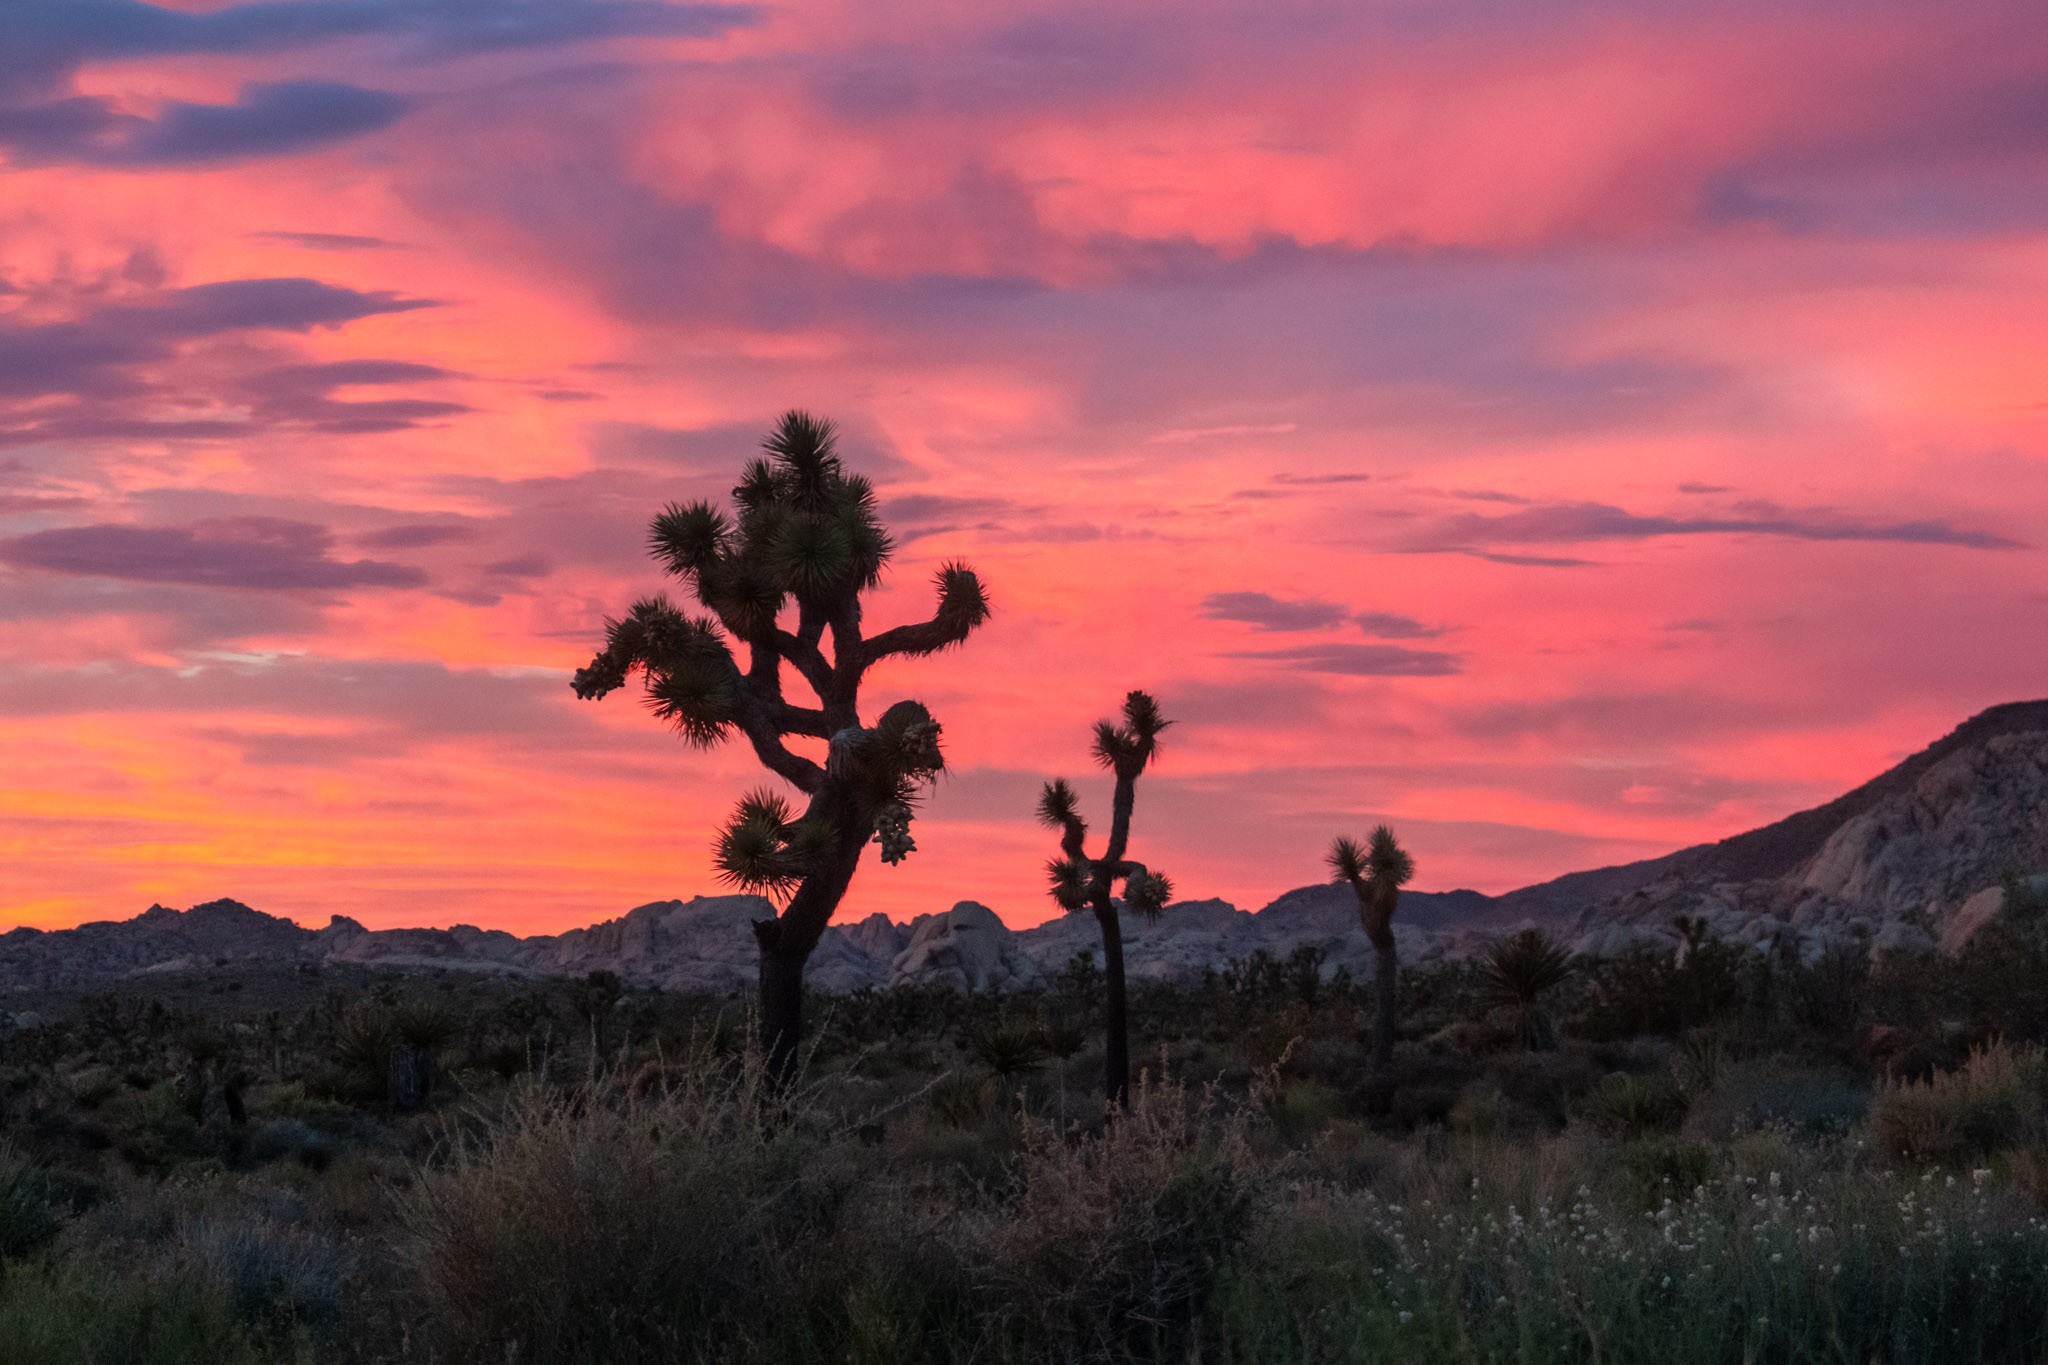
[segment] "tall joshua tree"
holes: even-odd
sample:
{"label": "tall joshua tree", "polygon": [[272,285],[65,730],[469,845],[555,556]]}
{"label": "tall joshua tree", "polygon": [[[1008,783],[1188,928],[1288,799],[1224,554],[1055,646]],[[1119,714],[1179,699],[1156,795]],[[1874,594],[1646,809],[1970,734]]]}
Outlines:
{"label": "tall joshua tree", "polygon": [[1127,1003],[1121,928],[1112,895],[1116,882],[1123,882],[1125,906],[1149,918],[1156,916],[1170,899],[1173,887],[1164,875],[1126,858],[1136,780],[1157,753],[1157,735],[1169,725],[1148,693],[1133,690],[1125,697],[1122,726],[1104,720],[1096,724],[1092,755],[1115,776],[1110,834],[1101,859],[1089,859],[1084,848],[1086,825],[1079,814],[1077,794],[1064,777],[1045,784],[1037,811],[1042,822],[1061,832],[1062,856],[1047,863],[1052,896],[1065,911],[1092,909],[1099,923],[1104,949],[1105,971],[1106,1095],[1111,1104],[1122,1105],[1128,1100],[1129,1076]]}
{"label": "tall joshua tree", "polygon": [[1415,872],[1413,858],[1400,847],[1390,826],[1376,826],[1365,848],[1346,836],[1336,839],[1326,859],[1335,881],[1349,884],[1356,894],[1361,925],[1375,952],[1376,982],[1376,1011],[1372,1063],[1375,1073],[1384,1073],[1390,1061],[1395,1027],[1395,995],[1397,980],[1397,954],[1392,925],[1401,887],[1411,880]]}
{"label": "tall joshua tree", "polygon": [[[931,619],[864,636],[860,594],[877,585],[891,549],[869,481],[842,468],[830,423],[793,410],[782,417],[733,490],[734,515],[705,502],[668,506],[650,523],[649,551],[668,573],[682,580],[710,616],[689,616],[661,596],[640,599],[620,620],[607,620],[605,647],[573,679],[578,698],[599,698],[620,687],[636,668],[644,675],[647,704],[691,745],[708,748],[737,733],[748,741],[762,765],[807,799],[800,814],[781,793],[758,789],[742,799],[715,843],[715,864],[725,881],[786,900],[780,914],[756,923],[762,1037],[773,1075],[788,1078],[800,1034],[803,968],[847,889],[868,842],[879,842],[883,861],[895,864],[915,848],[909,829],[920,784],[943,769],[939,723],[918,701],[898,701],[869,726],[859,716],[859,689],[869,668],[890,657],[927,656],[961,642],[990,616],[983,585],[971,568],[949,562],[936,575],[937,607]],[[785,666],[814,694],[816,706],[797,705],[784,697]],[[787,747],[791,737],[825,742],[823,762]]]}

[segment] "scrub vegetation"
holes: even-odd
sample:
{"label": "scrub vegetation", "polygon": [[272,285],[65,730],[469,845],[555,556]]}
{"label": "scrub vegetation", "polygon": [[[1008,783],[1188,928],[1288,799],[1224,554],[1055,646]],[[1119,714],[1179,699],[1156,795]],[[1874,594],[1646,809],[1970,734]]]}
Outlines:
{"label": "scrub vegetation", "polygon": [[1468,964],[1406,967],[1386,1066],[1374,1069],[1376,991],[1302,954],[1242,961],[1183,985],[1132,982],[1128,1009],[1135,1067],[1127,1105],[1104,1117],[1101,974],[1083,958],[1045,989],[996,997],[917,988],[816,998],[796,1081],[775,1083],[744,997],[673,996],[607,980],[537,982],[453,971],[237,969],[157,975],[121,996],[17,998],[37,1015],[0,1044],[0,1362],[234,1362],[1079,1361],[2029,1361],[2048,1355],[2048,1008],[2044,908],[2020,897],[1962,956],[1800,962],[1701,940],[1685,953],[1558,967],[1555,945],[1521,940]]}

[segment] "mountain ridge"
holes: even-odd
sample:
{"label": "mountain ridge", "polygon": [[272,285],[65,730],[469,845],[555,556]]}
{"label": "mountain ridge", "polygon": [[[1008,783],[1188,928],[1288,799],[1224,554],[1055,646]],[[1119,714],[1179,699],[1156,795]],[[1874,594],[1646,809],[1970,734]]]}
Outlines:
{"label": "mountain ridge", "polygon": [[[2048,869],[2048,699],[1992,706],[1879,775],[1828,802],[1747,832],[1633,863],[1577,872],[1493,897],[1472,890],[1404,893],[1396,928],[1402,958],[1412,962],[1470,953],[1492,933],[1534,922],[1564,932],[1576,951],[1600,957],[1642,946],[1675,946],[1680,915],[1701,920],[1717,935],[1758,947],[1782,946],[1808,959],[1842,943],[1873,953],[1954,944],[1994,912],[2000,877]],[[555,934],[523,937],[470,925],[373,930],[342,914],[315,930],[223,897],[180,911],[155,904],[129,920],[97,920],[64,930],[16,929],[0,935],[0,992],[79,985],[245,960],[439,967],[559,976],[611,969],[629,981],[678,989],[729,989],[752,980],[755,967],[754,921],[773,913],[769,901],[753,896],[700,897],[639,905],[621,916]],[[878,915],[829,927],[808,969],[811,984],[828,992],[924,981],[977,989],[1027,986],[1060,971],[1076,953],[1098,952],[1093,919],[1073,915],[1012,931],[986,907],[970,900],[905,924]],[[1215,899],[1176,904],[1155,920],[1125,916],[1128,968],[1136,979],[1175,979],[1263,950],[1281,958],[1302,947],[1318,948],[1326,970],[1366,971],[1369,958],[1349,888],[1325,883],[1294,888],[1252,913]]]}

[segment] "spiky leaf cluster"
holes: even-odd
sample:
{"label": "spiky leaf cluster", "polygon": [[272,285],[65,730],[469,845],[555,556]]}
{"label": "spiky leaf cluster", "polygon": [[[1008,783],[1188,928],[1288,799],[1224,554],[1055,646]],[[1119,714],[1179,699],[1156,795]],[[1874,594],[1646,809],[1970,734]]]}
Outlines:
{"label": "spiky leaf cluster", "polygon": [[1171,881],[1163,873],[1140,870],[1130,874],[1125,884],[1125,902],[1128,908],[1149,919],[1157,917],[1171,900],[1173,889]]}
{"label": "spiky leaf cluster", "polygon": [[1127,694],[1123,707],[1124,723],[1120,726],[1105,720],[1096,724],[1092,749],[1093,756],[1100,765],[1111,770],[1120,778],[1134,778],[1141,773],[1157,752],[1159,734],[1172,723],[1163,717],[1155,700],[1143,691],[1133,690]]}
{"label": "spiky leaf cluster", "polygon": [[876,585],[892,547],[876,515],[876,497],[870,481],[843,468],[832,423],[800,412],[786,413],[764,443],[764,456],[749,462],[732,494],[739,510],[736,521],[708,503],[670,504],[650,526],[650,551],[669,571],[689,583],[696,597],[736,636],[749,640],[773,630],[778,613],[792,596],[805,607],[828,612],[863,589]]}
{"label": "spiky leaf cluster", "polygon": [[757,790],[744,796],[715,840],[713,861],[720,878],[742,890],[784,896],[793,890],[819,859],[829,854],[832,833],[814,820],[797,819],[789,802],[778,793]]}
{"label": "spiky leaf cluster", "polygon": [[1051,896],[1062,909],[1070,912],[1085,908],[1089,902],[1089,886],[1093,873],[1093,865],[1089,860],[1063,857],[1048,861],[1047,868]]}
{"label": "spiky leaf cluster", "polygon": [[1413,857],[1400,847],[1391,828],[1385,824],[1375,827],[1365,848],[1349,837],[1337,837],[1326,859],[1334,881],[1358,885],[1363,884],[1369,888],[1403,886],[1413,879],[1415,871]]}

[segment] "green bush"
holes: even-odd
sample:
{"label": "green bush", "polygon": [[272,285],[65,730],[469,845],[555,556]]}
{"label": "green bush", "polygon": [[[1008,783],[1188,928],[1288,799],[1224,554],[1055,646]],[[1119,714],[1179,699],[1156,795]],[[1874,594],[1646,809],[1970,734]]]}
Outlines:
{"label": "green bush", "polygon": [[1960,1068],[1919,1081],[1891,1081],[1880,1087],[1870,1104],[1870,1125],[1877,1140],[1886,1151],[1920,1162],[1949,1162],[1985,1155],[2000,1148],[2018,1145],[2040,1134],[2043,1122],[2043,1084],[2048,1078],[2042,1046],[1994,1041],[1973,1050]]}

